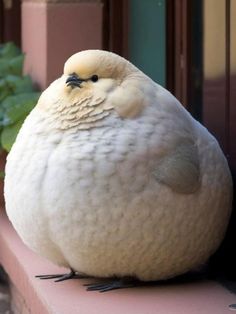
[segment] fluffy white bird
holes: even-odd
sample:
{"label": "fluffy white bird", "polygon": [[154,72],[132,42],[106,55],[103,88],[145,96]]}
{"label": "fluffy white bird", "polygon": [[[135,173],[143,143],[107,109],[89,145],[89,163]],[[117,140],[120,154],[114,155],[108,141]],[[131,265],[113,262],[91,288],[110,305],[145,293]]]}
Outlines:
{"label": "fluffy white bird", "polygon": [[[6,211],[14,227],[22,239],[31,249],[55,263],[72,269],[71,273],[64,276],[41,276],[41,278],[58,278],[58,281],[71,277],[77,272],[96,277],[134,277],[143,281],[149,281],[167,279],[186,272],[204,264],[219,245],[225,233],[231,210],[232,192],[231,175],[225,158],[215,138],[189,114],[171,93],[153,81],[128,61],[113,53],[97,50],[88,50],[77,53],[68,59],[64,67],[64,74],[44,91],[36,106],[27,118],[7,159],[5,185]],[[103,291],[119,287],[115,285],[89,287]]]}

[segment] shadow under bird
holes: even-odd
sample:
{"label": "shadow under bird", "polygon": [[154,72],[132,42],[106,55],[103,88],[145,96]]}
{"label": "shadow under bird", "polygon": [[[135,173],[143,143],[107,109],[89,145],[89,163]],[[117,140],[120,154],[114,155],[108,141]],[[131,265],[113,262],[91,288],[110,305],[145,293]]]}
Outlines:
{"label": "shadow under bird", "polygon": [[132,286],[139,283],[168,279],[190,271],[204,264],[216,250],[223,239],[231,212],[232,194],[232,182],[227,162],[215,138],[185,110],[175,97],[164,88],[157,84],[127,60],[113,53],[99,50],[87,50],[75,54],[68,59],[64,67],[64,73],[43,92],[36,106],[26,119],[7,159],[5,183],[6,211],[14,227],[25,244],[37,253],[55,263],[71,270],[68,274],[41,275],[40,278],[62,280],[78,277],[108,278],[95,284],[89,284],[87,289],[103,291]]}

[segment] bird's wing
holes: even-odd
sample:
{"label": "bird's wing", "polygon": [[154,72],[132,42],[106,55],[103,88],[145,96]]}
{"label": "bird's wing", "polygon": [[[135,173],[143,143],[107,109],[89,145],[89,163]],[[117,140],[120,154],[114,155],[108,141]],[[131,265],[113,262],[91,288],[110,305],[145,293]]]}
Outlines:
{"label": "bird's wing", "polygon": [[157,181],[166,185],[176,192],[186,194],[190,194],[195,192],[200,186],[200,171],[198,153],[197,147],[192,143],[183,143],[179,145],[170,153],[162,158],[155,169],[154,174]]}

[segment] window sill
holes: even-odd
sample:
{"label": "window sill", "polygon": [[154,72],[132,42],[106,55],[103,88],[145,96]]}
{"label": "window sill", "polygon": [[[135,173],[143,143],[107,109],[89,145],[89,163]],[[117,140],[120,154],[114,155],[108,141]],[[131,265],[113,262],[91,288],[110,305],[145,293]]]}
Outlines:
{"label": "window sill", "polygon": [[180,313],[203,314],[216,314],[233,313],[227,306],[236,301],[236,297],[218,283],[211,281],[204,281],[192,283],[138,288],[111,291],[106,293],[91,292],[87,292],[83,284],[89,281],[84,280],[72,280],[60,283],[55,283],[52,281],[40,281],[33,276],[39,274],[63,273],[64,269],[55,266],[31,252],[21,241],[13,229],[6,216],[3,210],[0,209],[0,261],[10,279],[13,290],[18,291],[20,294],[28,313],[41,314],[55,313],[58,314],[101,314],[155,314],[176,314]]}

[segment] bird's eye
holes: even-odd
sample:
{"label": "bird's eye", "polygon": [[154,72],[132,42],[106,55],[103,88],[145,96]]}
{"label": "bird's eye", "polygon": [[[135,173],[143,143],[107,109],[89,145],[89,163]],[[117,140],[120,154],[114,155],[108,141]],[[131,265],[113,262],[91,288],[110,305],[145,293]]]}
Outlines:
{"label": "bird's eye", "polygon": [[91,78],[92,83],[93,82],[97,82],[98,80],[98,76],[97,75],[93,75]]}

